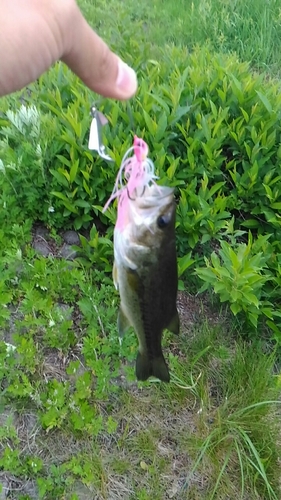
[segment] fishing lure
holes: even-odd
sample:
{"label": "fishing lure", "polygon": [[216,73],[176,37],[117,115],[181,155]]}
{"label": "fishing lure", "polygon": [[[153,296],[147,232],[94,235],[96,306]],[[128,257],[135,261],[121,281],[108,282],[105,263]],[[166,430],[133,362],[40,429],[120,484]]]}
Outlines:
{"label": "fishing lure", "polygon": [[[120,229],[124,228],[126,217],[126,211],[128,202],[136,197],[143,195],[146,187],[151,185],[158,178],[155,174],[154,164],[148,157],[149,148],[145,141],[135,135],[132,147],[128,149],[124,156],[118,173],[113,191],[103,210],[104,213],[112,201],[118,197],[118,211],[116,227]],[[100,157],[108,161],[113,161],[111,157],[106,153],[106,149],[102,140],[102,128],[107,122],[107,118],[92,105],[91,110],[92,120],[90,130],[88,147],[91,150],[97,151]],[[122,182],[124,177],[126,185]]]}
{"label": "fishing lure", "polygon": [[[104,213],[111,202],[116,198],[118,198],[118,211],[117,215],[116,228],[122,230],[126,222],[126,214],[127,204],[136,197],[143,195],[146,187],[151,185],[158,178],[155,174],[155,168],[153,162],[148,156],[149,151],[148,146],[144,140],[135,136],[132,147],[128,149],[124,156],[118,173],[113,191],[103,210]],[[123,182],[123,176],[126,182],[126,186]]]}
{"label": "fishing lure", "polygon": [[88,148],[91,150],[97,151],[100,157],[108,161],[113,161],[111,157],[106,154],[106,150],[102,140],[102,127],[108,123],[107,119],[102,113],[98,111],[96,107],[92,106],[90,111],[92,118],[90,129]]}

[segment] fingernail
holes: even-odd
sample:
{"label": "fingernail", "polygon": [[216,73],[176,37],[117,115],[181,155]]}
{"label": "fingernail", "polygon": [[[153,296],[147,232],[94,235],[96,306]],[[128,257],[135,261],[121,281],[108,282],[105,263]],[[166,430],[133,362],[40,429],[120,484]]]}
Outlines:
{"label": "fingernail", "polygon": [[117,87],[121,90],[125,98],[128,98],[135,94],[135,93],[137,89],[137,79],[135,71],[125,63],[123,61],[119,60],[118,67],[118,73],[116,83]]}

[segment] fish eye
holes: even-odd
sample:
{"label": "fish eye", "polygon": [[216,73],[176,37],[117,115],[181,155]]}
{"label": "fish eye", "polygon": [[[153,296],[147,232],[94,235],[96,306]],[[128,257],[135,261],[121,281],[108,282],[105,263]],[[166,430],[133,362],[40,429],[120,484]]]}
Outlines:
{"label": "fish eye", "polygon": [[157,224],[158,228],[163,229],[165,229],[168,225],[170,221],[170,217],[166,215],[160,215],[157,219]]}

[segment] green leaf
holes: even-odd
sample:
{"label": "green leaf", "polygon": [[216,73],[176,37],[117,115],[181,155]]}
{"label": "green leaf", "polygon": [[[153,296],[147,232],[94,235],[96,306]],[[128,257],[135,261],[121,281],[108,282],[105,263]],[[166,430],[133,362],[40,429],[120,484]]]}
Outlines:
{"label": "green leaf", "polygon": [[92,193],[90,188],[87,184],[84,178],[83,180],[83,186],[85,190],[89,196],[92,196]]}
{"label": "green leaf", "polygon": [[173,126],[179,122],[183,116],[190,112],[191,108],[191,106],[187,105],[189,106],[181,106],[177,107],[173,114],[170,116],[173,117],[172,121],[170,122],[170,126]]}
{"label": "green leaf", "polygon": [[51,194],[64,201],[68,201],[68,199],[63,193],[56,191],[52,191]]}
{"label": "green leaf", "polygon": [[78,214],[78,211],[74,205],[73,205],[68,201],[64,200],[63,202],[66,209],[70,212],[74,214]]}
{"label": "green leaf", "polygon": [[182,257],[179,257],[178,260],[178,273],[179,277],[190,267],[192,266],[195,261],[192,257],[191,258],[192,252],[189,252],[189,253]]}
{"label": "green leaf", "polygon": [[81,199],[78,200],[77,199],[75,203],[77,207],[86,208],[90,208],[91,206],[91,205],[88,201]]}
{"label": "green leaf", "polygon": [[167,170],[167,176],[170,180],[174,179],[174,177],[180,161],[180,158],[175,158],[177,159],[173,160]]}
{"label": "green leaf", "polygon": [[90,176],[89,172],[82,170],[81,171],[81,172],[87,182],[91,181],[90,180]]}
{"label": "green leaf", "polygon": [[70,112],[69,112],[64,115],[67,121],[71,126],[75,133],[75,135],[79,138],[81,135],[81,124],[82,123],[78,122],[76,117],[71,115]]}
{"label": "green leaf", "polygon": [[68,172],[69,171],[64,170],[66,169],[59,168],[58,170],[58,174],[59,173],[65,177],[69,184],[70,180],[70,176]]}
{"label": "green leaf", "polygon": [[184,291],[185,289],[184,283],[180,278],[178,281],[178,290],[180,291]]}
{"label": "green leaf", "polygon": [[76,177],[79,165],[79,160],[76,160],[71,167],[69,176],[70,180],[70,183],[73,183]]}
{"label": "green leaf", "polygon": [[250,118],[249,117],[248,113],[241,107],[240,108],[240,109],[246,122],[247,123],[248,123]]}
{"label": "green leaf", "polygon": [[211,190],[210,188],[208,199],[210,198],[219,190],[226,184],[224,183],[226,182],[222,181],[220,182],[219,182],[212,186]]}
{"label": "green leaf", "polygon": [[245,221],[243,221],[242,220],[241,225],[247,228],[258,228],[260,224],[258,221],[259,220],[253,219],[249,219]]}
{"label": "green leaf", "polygon": [[70,168],[71,166],[71,162],[66,158],[62,155],[58,154],[57,156],[56,154],[56,159],[57,157],[60,161],[62,163],[66,166]]}
{"label": "green leaf", "polygon": [[281,202],[275,202],[276,203],[272,203],[270,206],[271,208],[277,210],[281,210]]}
{"label": "green leaf", "polygon": [[168,115],[170,114],[170,109],[166,101],[160,97],[156,94],[152,93],[149,93],[150,97],[154,100],[165,110],[167,116]]}
{"label": "green leaf", "polygon": [[234,94],[237,98],[240,105],[241,104],[244,102],[244,95],[240,81],[232,74],[231,73],[230,77],[232,81],[231,87]]}
{"label": "green leaf", "polygon": [[273,109],[271,104],[265,94],[261,93],[260,91],[256,91],[256,92],[260,99],[267,111],[271,114],[273,111]]}
{"label": "green leaf", "polygon": [[145,110],[143,110],[143,114],[147,128],[150,134],[154,137],[156,133],[157,129],[157,123],[153,120],[152,119],[149,115]]}
{"label": "green leaf", "polygon": [[166,130],[167,126],[167,117],[165,113],[163,112],[158,122],[157,130],[155,136],[155,140],[156,142],[160,142],[162,140]]}
{"label": "green leaf", "polygon": [[68,189],[69,185],[69,184],[64,175],[57,171],[53,169],[50,169],[51,174],[56,178],[60,185],[61,184]]}
{"label": "green leaf", "polygon": [[246,299],[249,304],[253,304],[256,308],[259,308],[259,301],[257,297],[252,293],[248,292],[244,292],[244,298]]}
{"label": "green leaf", "polygon": [[235,302],[236,303],[232,303],[230,307],[230,308],[234,315],[237,315],[241,310],[241,305],[239,303]]}

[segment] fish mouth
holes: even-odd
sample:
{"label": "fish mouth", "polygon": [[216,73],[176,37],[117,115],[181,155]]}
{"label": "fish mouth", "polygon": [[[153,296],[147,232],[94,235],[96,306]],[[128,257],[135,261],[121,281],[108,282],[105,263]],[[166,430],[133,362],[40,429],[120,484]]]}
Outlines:
{"label": "fish mouth", "polygon": [[150,186],[141,187],[143,188],[134,191],[133,196],[131,195],[129,196],[132,201],[135,201],[140,208],[145,208],[156,205],[162,204],[166,198],[170,198],[172,200],[174,196],[175,189],[173,187],[165,186],[161,186],[154,184]]}

